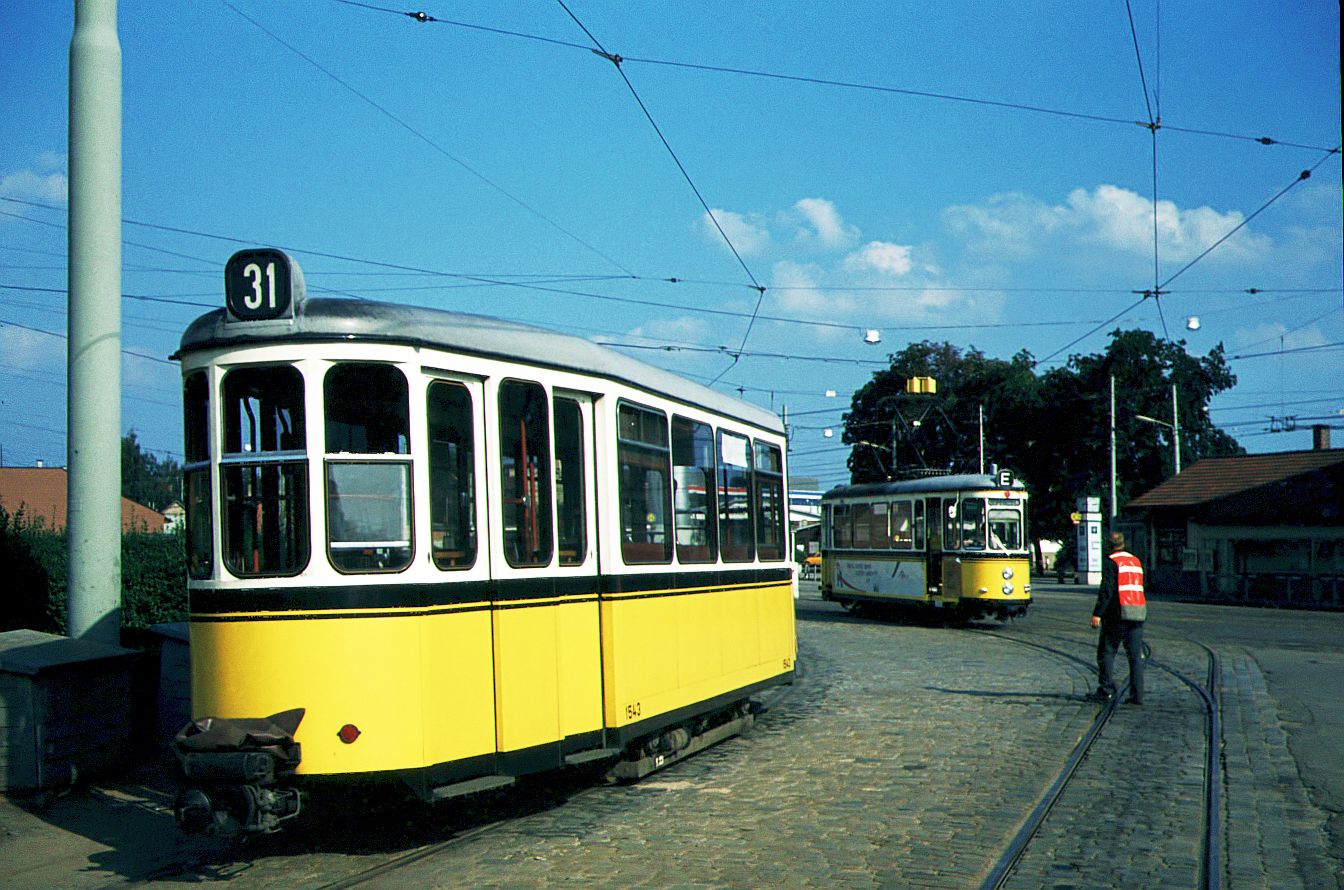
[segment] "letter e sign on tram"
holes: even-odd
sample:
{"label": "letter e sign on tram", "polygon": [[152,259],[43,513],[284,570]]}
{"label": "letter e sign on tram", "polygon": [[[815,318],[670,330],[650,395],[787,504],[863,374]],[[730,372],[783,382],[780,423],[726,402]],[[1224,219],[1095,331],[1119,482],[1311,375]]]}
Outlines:
{"label": "letter e sign on tram", "polygon": [[230,316],[241,321],[257,321],[292,317],[296,300],[302,297],[303,285],[302,273],[290,257],[282,251],[272,248],[259,248],[239,251],[228,260],[225,270],[226,303]]}

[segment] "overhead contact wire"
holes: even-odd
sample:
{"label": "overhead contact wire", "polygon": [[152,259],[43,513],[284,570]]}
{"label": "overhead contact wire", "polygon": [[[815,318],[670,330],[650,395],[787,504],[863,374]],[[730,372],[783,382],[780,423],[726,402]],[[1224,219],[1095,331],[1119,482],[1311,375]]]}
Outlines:
{"label": "overhead contact wire", "polygon": [[1296,178],[1238,224],[1175,273],[1170,276],[1159,287],[1160,291],[1201,260],[1265,210],[1302,182],[1310,178],[1314,170],[1339,151],[1339,145],[1325,153],[1312,167],[1302,170]]}
{"label": "overhead contact wire", "polygon": [[751,333],[765,295],[765,291],[719,222],[706,200],[623,69],[621,56],[608,52],[604,46],[562,0],[557,0],[558,4],[575,23],[589,38],[597,48],[595,53],[612,63],[644,115],[694,194],[708,217],[758,293],[757,299],[737,353],[732,355],[732,363],[713,379],[710,384],[716,383],[737,363]]}
{"label": "overhead contact wire", "polygon": [[1152,219],[1153,223],[1153,274],[1154,288],[1152,294],[1155,301],[1164,339],[1171,340],[1161,303],[1159,252],[1158,166],[1157,161],[1158,147],[1157,134],[1161,126],[1160,113],[1155,116],[1146,77],[1130,0],[1126,0],[1126,8],[1138,73],[1145,102],[1151,139]]}
{"label": "overhead contact wire", "polygon": [[362,92],[314,59],[270,30],[227,0],[219,1],[273,40],[301,58],[348,91],[467,172],[518,206],[612,265],[628,274],[634,275],[628,268],[587,241],[562,226],[554,220],[448,151],[431,138]]}

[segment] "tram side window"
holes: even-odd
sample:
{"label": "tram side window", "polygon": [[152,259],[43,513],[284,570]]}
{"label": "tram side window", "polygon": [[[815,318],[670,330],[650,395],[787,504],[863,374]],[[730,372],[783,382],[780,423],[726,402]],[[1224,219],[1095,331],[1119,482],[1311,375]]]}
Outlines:
{"label": "tram side window", "polygon": [[963,549],[974,550],[985,550],[985,505],[983,499],[977,498],[963,498],[960,504],[961,513],[960,524]]}
{"label": "tram side window", "polygon": [[958,501],[954,498],[945,498],[941,500],[943,515],[943,550],[958,550],[961,545],[961,539],[958,518]]}
{"label": "tram side window", "polygon": [[833,512],[832,533],[834,547],[846,549],[853,547],[852,523],[850,517],[850,504],[837,503],[832,508]]}
{"label": "tram side window", "polygon": [[502,534],[505,557],[509,564],[516,567],[548,566],[553,552],[551,463],[547,397],[542,385],[531,381],[504,380],[499,387],[500,456],[503,524]]}
{"label": "tram side window", "polygon": [[195,372],[186,377],[183,390],[185,461],[184,470],[184,491],[186,503],[186,524],[187,564],[189,576],[195,579],[209,578],[212,572],[213,560],[213,525],[209,457],[209,407],[207,378],[205,372]]}
{"label": "tram side window", "polygon": [[586,521],[583,425],[580,405],[575,399],[556,397],[554,407],[556,494],[557,506],[559,561],[560,565],[581,565],[586,559]]}
{"label": "tram side window", "polygon": [[308,496],[303,377],[293,366],[239,368],[229,372],[222,381],[223,448],[222,463],[222,543],[226,567],[239,577],[294,575],[301,571],[309,562]]}
{"label": "tram side window", "polygon": [[751,490],[752,464],[748,438],[721,430],[718,434],[719,465],[717,490],[719,513],[720,548],[724,562],[751,562],[754,558],[755,542]]}
{"label": "tram side window", "polygon": [[924,499],[916,499],[913,503],[914,548],[921,551],[925,549],[926,537],[925,504]]}
{"label": "tram side window", "polygon": [[439,569],[464,569],[474,565],[477,552],[477,532],[475,522],[475,463],[472,395],[464,385],[436,380],[429,385],[427,392],[431,542],[431,558]]}
{"label": "tram side window", "polygon": [[913,546],[914,538],[913,517],[911,503],[907,501],[897,501],[890,504],[890,536],[891,546],[896,549],[908,550]]}
{"label": "tram side window", "polygon": [[886,503],[860,503],[852,505],[851,514],[853,529],[853,546],[857,549],[884,549],[889,548],[887,507]]}
{"label": "tram side window", "polygon": [[324,404],[328,543],[331,562],[340,572],[384,572],[402,570],[412,561],[411,509],[411,462],[406,455],[410,454],[408,384],[402,372],[392,365],[368,363],[341,363],[328,370],[324,382]]}
{"label": "tram side window", "polygon": [[667,563],[671,561],[673,551],[671,473],[668,421],[664,413],[622,402],[618,408],[618,450],[621,541],[622,557],[627,564]]}
{"label": "tram side window", "polygon": [[781,450],[776,446],[760,442],[754,442],[754,455],[757,501],[757,546],[759,558],[763,560],[783,560],[785,553],[785,498]]}
{"label": "tram side window", "polygon": [[714,439],[712,428],[707,424],[674,415],[671,428],[676,546],[677,560],[683,563],[705,563],[715,561],[717,553],[717,530],[714,481],[715,477]]}

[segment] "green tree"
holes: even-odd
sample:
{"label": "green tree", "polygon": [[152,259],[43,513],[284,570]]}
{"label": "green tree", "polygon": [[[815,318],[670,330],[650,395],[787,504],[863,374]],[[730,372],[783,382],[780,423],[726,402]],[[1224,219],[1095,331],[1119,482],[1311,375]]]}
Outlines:
{"label": "green tree", "polygon": [[125,497],[156,510],[161,510],[180,498],[182,469],[171,457],[161,461],[154,455],[141,448],[135,431],[131,430],[122,440],[121,494]]}
{"label": "green tree", "polygon": [[64,543],[64,535],[49,532],[40,520],[35,523],[27,519],[22,505],[13,515],[0,506],[0,572],[6,580],[4,593],[0,595],[0,631],[28,628],[53,633],[62,633],[64,629],[64,581],[65,569],[61,547]]}
{"label": "green tree", "polygon": [[1203,357],[1188,354],[1184,341],[1163,340],[1146,330],[1114,331],[1104,354],[1071,357],[1066,365],[1044,374],[1041,425],[1050,431],[1036,453],[1042,463],[1055,468],[1032,489],[1036,534],[1065,539],[1074,533],[1069,517],[1077,497],[1090,494],[1110,500],[1110,380],[1114,375],[1116,392],[1116,494],[1119,507],[1175,474],[1171,427],[1138,419],[1141,414],[1170,424],[1172,416],[1172,383],[1176,385],[1182,467],[1204,457],[1238,454],[1244,450],[1231,436],[1215,427],[1207,414],[1211,397],[1234,386],[1237,379],[1227,366],[1221,343]]}
{"label": "green tree", "polygon": [[[854,482],[878,481],[925,470],[976,472],[979,467],[981,409],[984,413],[985,461],[1016,466],[1024,455],[1024,443],[1016,433],[1022,414],[1035,414],[1041,399],[1030,355],[1024,352],[1007,361],[989,358],[973,347],[964,354],[952,344],[924,341],[891,356],[891,367],[875,373],[872,380],[853,395],[851,410],[846,416],[843,441],[855,446],[848,462]],[[937,384],[936,394],[906,393],[906,381],[916,377],[933,377]]]}
{"label": "green tree", "polygon": [[[1006,361],[988,358],[973,347],[964,353],[949,343],[920,342],[890,356],[890,365],[854,394],[842,439],[853,446],[849,460],[852,482],[880,481],[923,469],[973,473],[979,466],[979,411],[984,408],[984,461],[1014,470],[1032,493],[1033,536],[1069,541],[1075,531],[1069,518],[1080,495],[1110,496],[1110,378],[1117,379],[1117,499],[1120,507],[1174,473],[1170,428],[1138,419],[1140,414],[1170,422],[1172,383],[1177,386],[1183,467],[1203,457],[1241,453],[1242,449],[1231,436],[1216,428],[1207,416],[1210,398],[1236,384],[1220,344],[1203,357],[1188,354],[1183,341],[1163,340],[1144,330],[1115,331],[1104,353],[1071,357],[1065,365],[1039,375],[1033,357],[1025,351]],[[907,394],[905,381],[921,375],[937,379],[936,395]]]}

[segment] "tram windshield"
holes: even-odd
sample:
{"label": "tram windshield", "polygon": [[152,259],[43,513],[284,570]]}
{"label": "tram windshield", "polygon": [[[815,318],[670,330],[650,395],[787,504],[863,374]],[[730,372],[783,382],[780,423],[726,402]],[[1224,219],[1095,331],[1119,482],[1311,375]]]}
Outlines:
{"label": "tram windshield", "polygon": [[307,472],[304,411],[304,380],[296,368],[288,366],[238,368],[229,372],[223,379],[222,538],[225,564],[235,576],[293,575],[305,568],[309,558]]}
{"label": "tram windshield", "polygon": [[973,550],[1016,551],[1023,549],[1023,517],[1021,505],[1016,503],[1005,504],[978,498],[963,498],[960,503],[960,526],[963,548]]}
{"label": "tram windshield", "polygon": [[323,387],[326,460],[326,500],[330,559],[339,572],[395,571],[405,568],[412,560],[411,509],[411,465],[409,459],[408,383],[403,373],[394,366],[374,363],[344,363],[333,366],[326,374]]}
{"label": "tram windshield", "polygon": [[1017,506],[1007,507],[995,507],[990,508],[988,515],[988,523],[990,534],[990,544],[993,549],[1016,551],[1023,549],[1023,525],[1021,509]]}
{"label": "tram windshield", "polygon": [[1024,526],[1022,505],[1016,502],[1005,503],[1000,499],[975,498],[961,498],[958,506],[956,527],[960,534],[960,548],[968,550],[1019,551],[1024,547]]}

